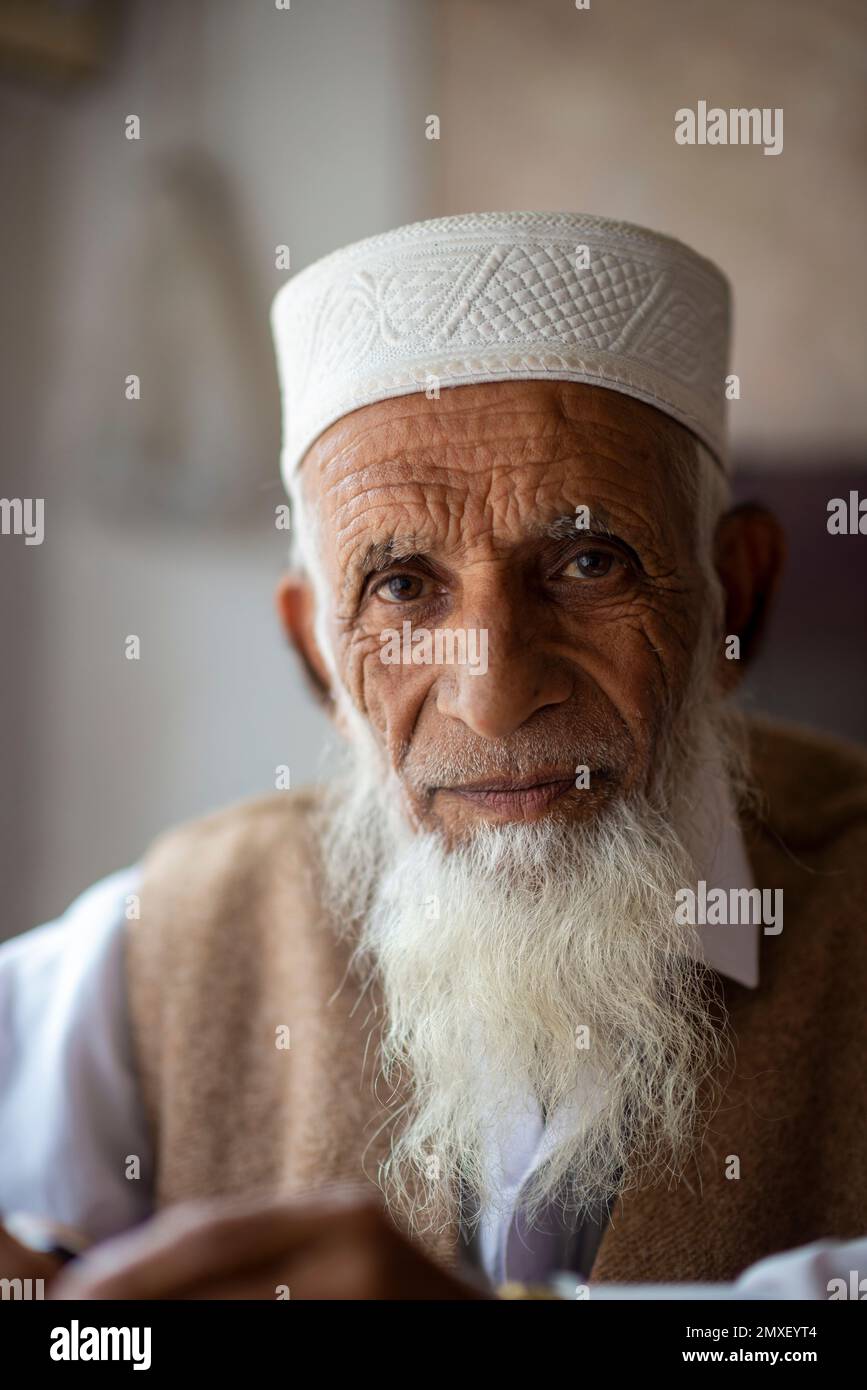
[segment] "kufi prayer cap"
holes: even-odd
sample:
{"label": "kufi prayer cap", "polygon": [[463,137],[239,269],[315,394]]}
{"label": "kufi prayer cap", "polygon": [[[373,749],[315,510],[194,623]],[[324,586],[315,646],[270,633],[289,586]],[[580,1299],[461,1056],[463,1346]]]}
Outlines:
{"label": "kufi prayer cap", "polygon": [[730,334],[730,289],[724,274],[712,263],[677,240],[631,224],[581,214],[531,211],[476,213],[418,222],[351,244],[320,259],[291,278],[276,294],[271,313],[283,405],[282,473],[286,484],[316,437],[339,418],[364,405],[392,397],[473,383],[532,379],[573,381],[613,389],[648,403],[684,425],[727,467],[725,406]]}

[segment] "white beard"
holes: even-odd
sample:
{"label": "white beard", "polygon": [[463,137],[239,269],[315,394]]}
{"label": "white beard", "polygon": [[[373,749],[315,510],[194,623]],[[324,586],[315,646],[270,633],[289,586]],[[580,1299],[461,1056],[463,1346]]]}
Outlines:
{"label": "white beard", "polygon": [[[356,729],[351,776],[335,785],[323,835],[326,903],[334,921],[350,925],[362,974],[377,979],[386,1005],[380,1069],[386,1088],[407,1074],[413,1084],[410,1115],[397,1130],[379,1180],[386,1197],[418,1231],[438,1221],[444,1187],[456,1196],[464,1183],[488,1206],[496,1206],[496,1165],[490,1139],[516,1094],[532,1093],[549,1117],[580,1088],[601,1086],[601,1104],[561,1138],[525,1193],[528,1216],[553,1199],[579,1214],[653,1174],[662,1179],[682,1171],[710,1112],[701,1085],[731,1047],[713,978],[688,949],[691,932],[674,921],[675,893],[698,876],[687,842],[700,770],[726,762],[727,743],[720,715],[694,712],[715,707],[692,702],[693,713],[667,742],[655,791],[608,805],[591,825],[555,821],[480,826],[468,841],[448,851],[439,835],[408,829],[394,779],[385,777],[369,736]],[[577,1030],[584,1025],[589,1046],[579,1047]]]}

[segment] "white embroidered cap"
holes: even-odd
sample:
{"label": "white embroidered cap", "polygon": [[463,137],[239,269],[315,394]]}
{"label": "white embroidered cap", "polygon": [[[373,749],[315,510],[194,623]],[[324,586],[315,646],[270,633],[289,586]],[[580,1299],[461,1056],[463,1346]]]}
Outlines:
{"label": "white embroidered cap", "polygon": [[588,383],[620,391],[650,404],[682,423],[726,466],[725,389],[730,333],[730,292],[727,280],[716,266],[674,239],[629,224],[572,213],[489,212],[418,222],[350,245],[319,260],[289,280],[276,294],[271,314],[283,403],[282,473],[286,483],[317,436],[340,417],[370,402],[438,387],[514,379],[554,379]]}

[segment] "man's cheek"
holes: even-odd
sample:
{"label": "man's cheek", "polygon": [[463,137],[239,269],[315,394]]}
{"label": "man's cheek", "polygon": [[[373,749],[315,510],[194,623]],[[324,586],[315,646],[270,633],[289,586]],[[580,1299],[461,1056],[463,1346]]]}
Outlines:
{"label": "man's cheek", "polygon": [[396,766],[399,753],[410,741],[421,707],[428,698],[434,678],[431,668],[383,661],[383,648],[378,643],[375,650],[365,649],[359,667],[360,689],[360,705],[383,746],[387,748],[392,765]]}
{"label": "man's cheek", "polygon": [[673,699],[686,684],[697,640],[697,626],[689,609],[650,601],[636,607],[616,633],[612,633],[611,657],[627,675],[634,694],[646,715],[650,709]]}

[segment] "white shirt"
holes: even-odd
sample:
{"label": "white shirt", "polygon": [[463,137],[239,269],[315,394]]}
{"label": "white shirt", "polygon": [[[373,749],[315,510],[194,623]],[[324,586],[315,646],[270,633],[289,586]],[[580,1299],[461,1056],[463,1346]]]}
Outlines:
{"label": "white shirt", "polygon": [[[58,921],[23,934],[0,947],[0,1212],[22,1211],[51,1218],[79,1230],[92,1239],[101,1239],[139,1222],[153,1209],[150,1194],[152,1167],[151,1146],[133,1070],[131,1038],[127,1019],[123,954],[126,894],[136,890],[138,871],[128,870],[101,881],[78,898]],[[142,1178],[133,1181],[124,1176],[129,1155],[140,1156]]]}
{"label": "white shirt", "polygon": [[[101,881],[76,900],[60,919],[0,945],[0,1213],[27,1212],[55,1220],[100,1241],[143,1220],[151,1213],[152,1156],[150,1140],[135,1077],[127,1012],[123,949],[127,896],[138,891],[141,873],[136,866]],[[509,1254],[522,1239],[517,1215],[520,1193],[538,1163],[543,1160],[562,1125],[586,1123],[594,1097],[577,1096],[545,1123],[532,1096],[517,1096],[494,1141],[499,1150],[501,1196],[494,1209],[483,1213],[477,1239],[481,1266],[495,1285],[509,1276]],[[867,1267],[867,1239],[851,1243],[825,1242],[760,1263],[730,1286],[655,1288],[654,1297],[704,1297],[712,1287],[714,1297],[826,1297],[827,1279]],[[758,984],[759,926],[697,931],[697,949],[712,967],[752,988]],[[752,880],[734,815],[726,816],[708,883],[720,887],[750,887]],[[545,1250],[534,1276],[541,1279],[563,1266]],[[607,1287],[593,1296],[630,1296],[629,1292]],[[588,1269],[601,1226],[584,1251]],[[140,1163],[138,1179],[126,1176],[131,1158]],[[650,1294],[637,1288],[631,1296]]]}

